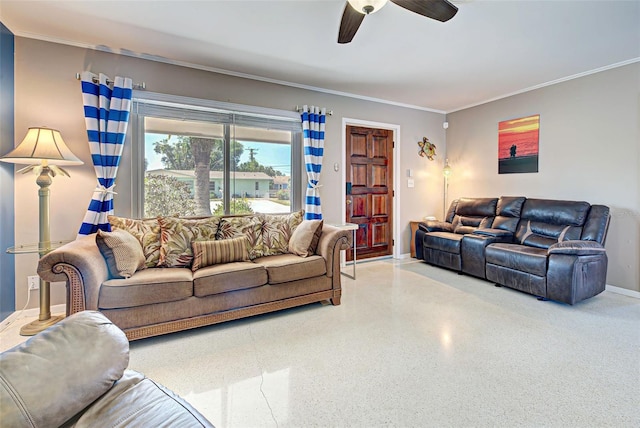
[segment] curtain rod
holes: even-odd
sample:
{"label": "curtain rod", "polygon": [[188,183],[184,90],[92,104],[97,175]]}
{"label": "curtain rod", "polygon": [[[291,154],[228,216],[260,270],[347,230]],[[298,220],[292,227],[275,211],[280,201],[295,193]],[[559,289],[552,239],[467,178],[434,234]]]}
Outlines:
{"label": "curtain rod", "polygon": [[[133,83],[132,85],[134,89],[146,89],[146,84],[147,83],[144,82],[140,83]],[[81,75],[80,73],[76,73],[76,80],[81,80]],[[98,78],[94,77],[93,76],[92,81],[95,83],[99,83]],[[113,83],[112,79],[107,79],[107,84],[109,84]]]}
{"label": "curtain rod", "polygon": [[[299,113],[300,112],[304,109],[296,104],[295,111]],[[333,114],[333,110],[328,110],[326,113],[327,115],[332,116]]]}

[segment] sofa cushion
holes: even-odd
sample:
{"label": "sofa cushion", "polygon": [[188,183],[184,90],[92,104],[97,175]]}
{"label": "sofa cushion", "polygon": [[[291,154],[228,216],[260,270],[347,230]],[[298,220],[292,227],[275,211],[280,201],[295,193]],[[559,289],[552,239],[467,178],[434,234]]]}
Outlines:
{"label": "sofa cushion", "polygon": [[248,242],[245,236],[235,238],[210,241],[198,241],[192,242],[192,249],[194,257],[191,269],[195,271],[203,267],[210,266],[216,264],[222,264],[232,262],[245,261],[249,261],[247,248]]}
{"label": "sofa cushion", "polygon": [[270,255],[283,254],[289,252],[288,246],[291,237],[298,226],[302,223],[304,211],[298,211],[293,213],[283,214],[262,214],[263,224],[262,228],[263,252],[264,256]]}
{"label": "sofa cushion", "polygon": [[117,229],[126,230],[138,239],[142,247],[145,258],[145,265],[148,267],[155,267],[159,264],[161,246],[160,239],[161,228],[158,219],[136,219],[124,218],[111,215],[107,217],[112,229]]}
{"label": "sofa cushion", "polygon": [[216,239],[226,239],[245,236],[249,242],[248,250],[249,259],[253,260],[264,255],[264,245],[262,233],[263,223],[262,217],[257,215],[246,215],[248,216],[225,217],[221,219]]}
{"label": "sofa cushion", "polygon": [[250,262],[233,262],[224,264],[214,265],[200,269],[194,273],[194,296],[200,297],[237,290],[252,288],[266,284],[268,279],[266,270],[263,266]]}
{"label": "sofa cushion", "polygon": [[425,235],[423,243],[424,246],[433,250],[437,250],[455,254],[460,254],[461,239],[465,236],[462,234],[458,234],[450,232],[432,232]]}
{"label": "sofa cushion", "polygon": [[96,243],[101,253],[105,259],[111,276],[115,278],[127,278],[133,275],[137,270],[144,269],[146,261],[139,241],[132,234],[127,231],[119,229],[115,229],[111,232],[106,232],[102,230],[98,230],[96,236]]}
{"label": "sofa cushion", "polygon": [[305,258],[292,254],[282,254],[255,259],[254,263],[265,267],[267,271],[269,284],[276,284],[303,279],[310,278],[326,274],[326,264],[324,258],[317,255],[313,255]]}
{"label": "sofa cushion", "polygon": [[201,219],[185,219],[174,217],[162,217],[158,219],[161,227],[161,243],[160,258],[158,266],[165,267],[186,267],[191,266],[193,255],[191,243],[197,240],[215,240],[220,222],[220,217],[209,217]]}
{"label": "sofa cushion", "polygon": [[498,198],[460,198],[457,203],[455,210],[455,214],[460,216],[487,217],[492,217],[496,215],[496,210]]}
{"label": "sofa cushion", "polygon": [[98,308],[103,309],[126,308],[185,299],[193,295],[192,273],[189,269],[181,268],[149,268],[135,273],[132,277],[124,279],[110,279],[101,284],[98,301]]}
{"label": "sofa cushion", "polygon": [[543,277],[546,275],[547,267],[547,250],[545,249],[516,244],[502,243],[495,243],[488,246],[485,251],[486,260],[487,264],[492,264],[505,267]]}
{"label": "sofa cushion", "polygon": [[306,257],[315,254],[318,243],[322,232],[323,220],[304,220],[294,231],[289,241],[289,253],[302,257]]}

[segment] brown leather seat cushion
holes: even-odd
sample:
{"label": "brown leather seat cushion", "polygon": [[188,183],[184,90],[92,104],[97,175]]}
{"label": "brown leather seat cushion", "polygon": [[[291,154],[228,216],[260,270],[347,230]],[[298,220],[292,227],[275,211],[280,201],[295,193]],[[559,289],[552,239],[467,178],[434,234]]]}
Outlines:
{"label": "brown leather seat cushion", "polygon": [[489,245],[486,249],[486,262],[492,264],[509,268],[543,277],[546,276],[547,266],[547,250],[518,244],[496,243]]}
{"label": "brown leather seat cushion", "polygon": [[454,254],[460,254],[461,241],[464,236],[463,234],[458,234],[450,232],[431,232],[424,236],[424,246],[428,248]]}

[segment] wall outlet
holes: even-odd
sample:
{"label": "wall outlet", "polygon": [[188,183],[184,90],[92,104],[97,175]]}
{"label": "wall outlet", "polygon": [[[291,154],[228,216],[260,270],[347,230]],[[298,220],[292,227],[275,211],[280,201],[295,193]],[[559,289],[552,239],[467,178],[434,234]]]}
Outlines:
{"label": "wall outlet", "polygon": [[39,276],[35,275],[33,276],[29,276],[27,277],[29,290],[38,290],[39,288]]}

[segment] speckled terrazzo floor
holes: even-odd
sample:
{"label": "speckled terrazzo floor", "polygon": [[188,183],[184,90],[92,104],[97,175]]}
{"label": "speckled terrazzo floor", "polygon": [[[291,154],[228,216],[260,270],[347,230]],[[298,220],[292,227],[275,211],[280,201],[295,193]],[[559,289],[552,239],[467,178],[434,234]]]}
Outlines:
{"label": "speckled terrazzo floor", "polygon": [[342,304],[336,307],[317,304],[276,313],[131,343],[131,366],[183,396],[218,427],[604,427],[640,427],[640,300],[608,292],[572,307],[552,302],[540,302],[531,296],[411,260],[385,260],[359,264],[356,281],[344,278]]}

